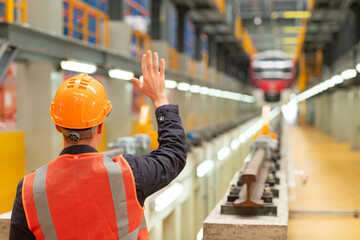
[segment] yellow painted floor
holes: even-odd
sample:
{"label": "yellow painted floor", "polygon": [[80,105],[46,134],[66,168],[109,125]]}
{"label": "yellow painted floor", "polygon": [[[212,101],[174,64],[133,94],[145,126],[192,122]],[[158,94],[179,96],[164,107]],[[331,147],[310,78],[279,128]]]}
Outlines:
{"label": "yellow painted floor", "polygon": [[[289,127],[288,138],[294,169],[303,170],[309,178],[305,185],[301,184],[301,176],[296,176],[296,200],[289,205],[290,210],[352,210],[356,209],[360,210],[360,151],[351,151],[349,143],[339,143],[331,136],[318,129],[310,127]],[[360,218],[355,218],[351,216],[339,215],[334,216],[294,214],[289,218],[289,240],[308,240],[312,239],[321,240],[360,240]]]}

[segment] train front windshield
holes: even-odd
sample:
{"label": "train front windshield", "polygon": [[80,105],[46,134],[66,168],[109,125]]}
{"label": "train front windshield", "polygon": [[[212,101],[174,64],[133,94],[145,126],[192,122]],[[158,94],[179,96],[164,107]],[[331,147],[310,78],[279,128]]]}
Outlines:
{"label": "train front windshield", "polygon": [[266,60],[255,60],[253,63],[255,79],[270,79],[268,80],[277,79],[291,79],[293,74],[292,70],[293,64],[292,60],[274,59],[268,59]]}

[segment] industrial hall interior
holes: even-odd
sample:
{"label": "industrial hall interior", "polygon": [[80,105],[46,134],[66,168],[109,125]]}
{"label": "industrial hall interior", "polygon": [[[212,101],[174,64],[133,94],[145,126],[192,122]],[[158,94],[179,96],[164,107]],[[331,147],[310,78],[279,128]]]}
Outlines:
{"label": "industrial hall interior", "polygon": [[0,240],[54,239],[199,240],[360,240],[360,0],[0,0]]}

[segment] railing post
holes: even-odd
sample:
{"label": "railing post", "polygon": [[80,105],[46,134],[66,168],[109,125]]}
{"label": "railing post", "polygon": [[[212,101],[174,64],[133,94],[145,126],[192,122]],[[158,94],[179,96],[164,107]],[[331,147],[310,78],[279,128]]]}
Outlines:
{"label": "railing post", "polygon": [[84,6],[84,16],[83,31],[83,40],[87,42],[88,42],[88,7],[86,6]]}
{"label": "railing post", "polygon": [[110,34],[109,25],[109,18],[106,18],[105,21],[105,35],[104,33],[105,37],[105,47],[108,48],[109,46],[109,32]]}
{"label": "railing post", "polygon": [[10,23],[14,22],[14,0],[6,0],[5,3],[5,20]]}
{"label": "railing post", "polygon": [[68,0],[68,28],[69,31],[68,36],[71,37],[73,36],[73,2],[72,0]]}
{"label": "railing post", "polygon": [[27,0],[22,0],[21,7],[21,21],[22,23],[26,23],[27,19]]}

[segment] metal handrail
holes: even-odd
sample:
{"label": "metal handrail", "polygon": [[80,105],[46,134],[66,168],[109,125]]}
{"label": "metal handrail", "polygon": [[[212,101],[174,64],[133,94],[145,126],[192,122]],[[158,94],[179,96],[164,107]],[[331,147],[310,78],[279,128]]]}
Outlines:
{"label": "metal handrail", "polygon": [[[96,25],[95,37],[96,41],[96,45],[101,45],[99,44],[103,41],[104,43],[104,47],[108,48],[109,46],[109,19],[108,15],[97,9],[79,0],[68,0],[69,7],[68,12],[68,21],[69,37],[72,37],[73,31],[76,27],[73,26],[73,11],[74,7],[76,7],[81,8],[84,12],[84,19],[83,26],[80,32],[81,33],[83,34],[83,39],[86,43],[87,42],[87,38],[89,35],[93,35],[88,29],[88,16],[91,15],[95,16],[96,21],[99,21],[99,24]],[[104,21],[104,32],[102,36],[100,26],[100,21]]]}
{"label": "metal handrail", "polygon": [[19,9],[21,12],[21,21],[22,23],[26,23],[27,13],[27,0],[22,0],[21,3],[14,2],[14,0],[0,0],[0,2],[4,3],[5,5],[5,21],[11,23],[15,22],[14,21],[14,9]]}

